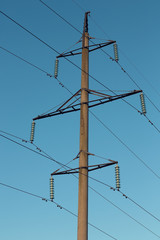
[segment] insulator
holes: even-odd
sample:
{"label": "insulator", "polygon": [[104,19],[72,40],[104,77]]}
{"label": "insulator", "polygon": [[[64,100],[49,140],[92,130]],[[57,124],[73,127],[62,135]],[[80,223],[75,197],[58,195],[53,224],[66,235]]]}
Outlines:
{"label": "insulator", "polygon": [[145,116],[146,112],[146,108],[145,103],[144,94],[142,93],[141,92],[140,97],[141,102],[142,114],[144,114]]}
{"label": "insulator", "polygon": [[115,171],[116,183],[116,189],[119,190],[120,186],[120,175],[118,163],[115,167]]}
{"label": "insulator", "polygon": [[50,181],[50,198],[52,202],[54,198],[54,180],[51,176]]}
{"label": "insulator", "polygon": [[54,77],[57,78],[58,74],[58,70],[59,60],[57,58],[55,61],[55,66]]}
{"label": "insulator", "polygon": [[35,126],[35,122],[33,120],[31,127],[31,133],[30,140],[32,144],[34,140]]}
{"label": "insulator", "polygon": [[116,43],[113,44],[114,50],[114,54],[115,60],[117,63],[119,59],[118,56],[118,47]]}

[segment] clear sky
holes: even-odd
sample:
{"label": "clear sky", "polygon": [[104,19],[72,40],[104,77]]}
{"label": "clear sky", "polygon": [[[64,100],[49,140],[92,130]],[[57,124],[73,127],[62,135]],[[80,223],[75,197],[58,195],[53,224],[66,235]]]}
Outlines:
{"label": "clear sky", "polygon": [[[90,114],[89,121],[89,152],[118,161],[120,167],[121,189],[124,193],[154,216],[149,215],[128,199],[124,198],[120,193],[111,190],[106,186],[89,179],[89,185],[97,191],[101,196],[89,189],[89,222],[115,238],[119,240],[155,240],[160,238],[160,210],[159,206],[160,198],[159,188],[160,174],[160,149],[159,145],[160,137],[160,90],[159,46],[160,38],[159,27],[160,17],[159,13],[160,1],[156,0],[127,1],[87,0],[48,0],[44,2],[53,9],[80,31],[82,31],[85,11],[90,11],[89,24],[89,33],[95,43],[104,42],[109,39],[117,41],[119,52],[119,62],[128,74],[123,72],[119,66],[100,50],[90,53],[89,68],[90,75],[118,94],[138,88],[128,76],[129,75],[144,92],[148,98],[146,98],[147,118],[137,112],[134,108],[120,100],[93,108],[92,112],[105,124],[106,128]],[[48,77],[45,73],[22,61],[4,50],[4,48],[51,74],[54,74],[54,62],[57,55],[53,50],[42,43],[0,13],[0,80],[1,84],[0,93],[1,111],[0,130],[14,135],[29,141],[32,118],[47,111],[71,97],[70,93],[53,78]],[[0,239],[5,240],[65,239],[72,240],[77,238],[77,218],[54,204],[4,186],[0,184]],[[35,147],[30,144],[0,132],[0,159],[0,182],[49,199],[49,179],[52,172],[59,168],[58,164],[6,139],[2,135],[37,151]],[[1,0],[0,10],[29,30],[60,53],[66,50],[80,47],[82,43],[72,46],[81,39],[81,34],[76,31],[42,4],[39,0],[32,1],[10,0]],[[55,159],[64,164],[73,159],[79,153],[79,112],[76,112],[36,121],[35,144]],[[78,203],[78,180],[71,175],[55,176],[55,200],[58,204],[76,214]],[[81,71],[64,59],[60,59],[58,79],[73,93],[80,89]],[[91,176],[105,183],[115,187],[115,180],[114,165],[89,174]],[[89,239],[113,239],[103,233],[89,226]],[[125,99],[141,112],[140,98],[138,94]],[[101,91],[113,95],[90,77],[90,89]],[[95,164],[107,162],[104,159],[89,157],[89,164]],[[81,56],[69,57],[72,62],[81,67]],[[103,49],[113,57],[113,46],[109,46]],[[78,159],[69,164],[71,168],[78,167]],[[111,132],[118,136],[119,141]],[[149,124],[148,118],[154,125]],[[151,170],[145,167],[144,162]]]}

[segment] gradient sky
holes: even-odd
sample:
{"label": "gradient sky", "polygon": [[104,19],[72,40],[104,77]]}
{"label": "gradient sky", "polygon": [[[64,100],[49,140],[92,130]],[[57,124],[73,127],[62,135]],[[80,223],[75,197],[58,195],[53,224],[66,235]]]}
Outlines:
{"label": "gradient sky", "polygon": [[[127,71],[126,75],[116,63],[110,60],[108,56],[99,50],[90,54],[89,67],[90,74],[104,85],[118,93],[133,90],[138,88],[127,75],[128,73],[146,95],[147,119],[133,108],[121,100],[96,107],[91,111],[106,125],[107,129],[90,114],[89,121],[89,151],[100,156],[118,161],[120,167],[121,191],[159,219],[160,215],[159,203],[160,199],[159,189],[160,173],[160,149],[159,145],[160,137],[160,90],[159,46],[160,38],[159,27],[160,17],[159,13],[160,5],[159,0],[112,1],[102,0],[73,0],[45,0],[47,4],[80,31],[83,30],[84,15],[85,11],[90,11],[89,24],[89,33],[96,43],[103,42],[109,39],[117,41],[119,52],[119,63]],[[71,94],[54,79],[5,51],[4,48],[25,59],[49,73],[54,75],[54,64],[57,54],[49,48],[0,13],[0,28],[1,32],[0,45],[0,76],[1,86],[0,103],[1,109],[0,130],[17,136],[23,139],[29,140],[32,118],[49,110],[70,98]],[[71,214],[51,203],[1,185],[0,186],[0,239],[6,240],[65,239],[72,240],[77,238],[77,219]],[[89,222],[119,240],[155,240],[160,238],[154,234],[160,235],[159,221],[149,215],[119,193],[89,179],[89,185],[101,194],[104,198],[89,189]],[[8,140],[1,136],[0,140],[1,150],[0,182],[49,199],[49,182],[50,174],[57,169],[59,165]],[[1,0],[0,10],[29,30],[59,52],[80,47],[81,42],[74,46],[80,39],[82,35],[48,9],[39,1]],[[35,144],[55,159],[64,164],[73,159],[79,153],[79,112],[76,112],[36,121]],[[55,176],[55,201],[63,207],[77,214],[78,198],[78,180],[71,175]],[[81,71],[63,58],[59,63],[59,80],[73,93],[80,89]],[[90,176],[115,187],[114,165],[95,172],[90,172]],[[101,232],[89,226],[89,239],[95,240],[112,239]],[[141,112],[140,98],[138,94],[125,99]],[[90,77],[90,89],[101,91],[113,95]],[[107,161],[98,158],[89,157],[89,165],[103,163]],[[77,65],[81,67],[81,56],[76,56],[68,58]],[[0,132],[3,135],[36,150],[34,146]],[[103,49],[113,57],[113,46],[108,46]],[[78,167],[78,159],[69,164],[71,168]],[[120,208],[139,222],[139,224],[122,212]],[[151,168],[153,173],[143,164],[141,160]],[[154,125],[149,124],[147,117]],[[111,132],[118,136],[119,141]],[[126,148],[120,141],[125,142]]]}

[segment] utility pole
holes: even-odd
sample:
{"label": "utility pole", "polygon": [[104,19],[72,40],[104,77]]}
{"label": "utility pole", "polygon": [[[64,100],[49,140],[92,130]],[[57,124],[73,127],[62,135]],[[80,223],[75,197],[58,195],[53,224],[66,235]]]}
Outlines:
{"label": "utility pole", "polygon": [[[30,142],[33,143],[35,122],[34,121],[67,113],[78,111],[80,110],[80,147],[78,155],[73,159],[79,158],[79,167],[71,169],[71,168],[61,171],[58,169],[51,174],[51,178],[50,187],[51,188],[50,197],[52,202],[54,198],[53,187],[54,181],[52,177],[57,175],[72,174],[78,173],[79,175],[78,206],[78,221],[77,240],[88,240],[88,172],[93,171],[116,164],[116,187],[118,191],[120,187],[119,180],[119,167],[117,166],[118,162],[113,160],[108,159],[108,163],[97,164],[88,166],[88,155],[96,156],[94,154],[88,152],[88,112],[89,108],[95,107],[103,104],[124,98],[141,92],[142,113],[144,114],[147,112],[145,111],[144,98],[141,90],[134,90],[127,93],[112,96],[104,93],[89,89],[89,53],[99,49],[113,44],[114,48],[115,57],[114,61],[118,62],[118,58],[117,47],[116,41],[111,40],[101,43],[89,45],[88,22],[88,14],[91,12],[86,12],[85,14],[83,31],[82,38],[82,47],[61,54],[56,58],[55,69],[55,78],[59,77],[58,76],[58,64],[59,58],[64,58],[82,54],[81,79],[81,88],[70,98],[63,104],[54,111],[46,114],[39,115],[33,119]],[[89,94],[95,95],[95,99],[89,101]],[[79,103],[79,95],[82,97]]]}
{"label": "utility pole", "polygon": [[89,67],[89,50],[88,48],[89,44],[88,23],[88,16],[89,12],[88,11],[85,15],[84,26],[82,40],[82,50],[81,83],[81,97],[80,118],[80,142],[79,169],[79,183],[78,204],[78,224],[77,239],[80,240],[88,240],[88,97],[89,77],[88,73]]}

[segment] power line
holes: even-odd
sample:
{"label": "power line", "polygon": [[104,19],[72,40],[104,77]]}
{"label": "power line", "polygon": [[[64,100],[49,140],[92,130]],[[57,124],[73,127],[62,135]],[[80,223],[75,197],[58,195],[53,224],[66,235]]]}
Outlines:
{"label": "power line", "polygon": [[[51,202],[54,203],[55,205],[61,209],[65,210],[66,211],[76,217],[77,217],[77,215],[66,208],[62,206],[56,202],[52,200],[52,202],[51,200],[36,194],[31,193],[27,191],[25,191],[16,187],[14,187],[10,185],[0,182],[0,186],[1,185],[5,187],[8,187],[9,188],[23,193],[31,196],[34,197],[41,199],[47,202]],[[139,224],[147,230],[159,238],[160,238],[160,236],[159,236],[149,229],[144,225],[135,219],[120,208],[118,207],[106,198],[101,194],[94,189],[95,188],[90,187],[91,189],[99,195],[106,201],[113,205],[113,206],[117,208],[126,215],[128,216],[137,223]],[[117,239],[115,238],[109,234],[92,224],[90,223],[87,224],[89,225],[101,232],[110,237],[113,239]]]}
{"label": "power line", "polygon": [[[91,112],[98,121],[108,130],[112,133],[112,135],[116,137],[130,152],[145,165],[156,177],[160,178],[160,176],[157,175],[143,160],[137,156],[138,155],[134,153],[133,150],[132,150],[118,137],[117,137],[115,133],[114,134],[112,130],[111,130],[103,123],[102,122],[97,116],[96,118],[96,115]],[[17,57],[27,63],[34,67],[35,67],[40,70],[41,70],[52,77],[53,77],[52,75],[41,69],[35,65],[30,63],[24,59],[20,57],[6,49],[5,50],[6,51],[11,54]],[[61,86],[65,88],[72,96],[73,94],[65,85],[60,82],[61,81],[57,79]],[[149,119],[149,118],[145,116],[146,118],[153,127],[160,133],[160,131]],[[140,113],[140,111],[134,107],[134,106],[129,103],[128,104],[132,107]],[[2,47],[1,47],[3,50],[5,49]]]}
{"label": "power line", "polygon": [[[104,53],[113,61],[117,63],[123,72],[127,74],[127,75],[134,84],[140,89],[141,89],[139,85],[136,82],[126,70],[122,67],[120,63],[115,61],[105,50],[101,49],[100,50]],[[145,95],[146,97],[158,112],[160,112],[160,110],[159,109],[147,95],[146,93]],[[85,11],[85,9],[80,6],[81,5],[76,2],[77,1],[72,0],[75,4],[79,6],[79,9],[80,7],[82,11]],[[102,31],[104,32],[107,37],[108,37],[107,35],[99,25],[95,22],[93,18],[91,16],[92,21],[94,21],[94,22],[101,30]],[[49,8],[49,9],[55,13],[55,11],[49,7],[48,7],[49,6],[43,3],[45,5]],[[75,29],[75,30],[79,32],[79,30],[72,25],[71,27]],[[65,22],[69,23],[68,22],[68,21],[65,20]],[[58,13],[57,15],[60,17]],[[43,2],[41,0],[39,1]],[[92,41],[91,41],[91,42],[95,43]],[[124,101],[123,98],[122,100]],[[127,101],[126,103],[128,103]]]}
{"label": "power line", "polygon": [[[6,17],[12,21],[24,30],[30,34],[44,44],[52,50],[58,54],[60,54],[60,53],[48,44],[42,40],[30,31],[17,22],[6,14],[4,12],[0,11],[0,13],[1,13]],[[115,95],[117,94],[114,92],[106,86],[103,84],[98,80],[89,74],[87,75],[89,76],[98,83],[105,88],[111,92]],[[65,59],[80,70],[83,70],[80,67],[65,57]],[[121,99],[129,105],[134,109],[137,110],[134,106],[127,102],[127,101],[123,99]]]}
{"label": "power line", "polygon": [[[95,114],[92,114],[94,113],[90,111],[92,115],[94,115],[95,118],[108,130],[113,134],[111,135],[114,135],[125,147],[145,165],[152,173],[159,178],[160,178],[145,162],[137,156],[138,155],[134,153],[122,140],[113,133],[113,131],[112,131],[104,124],[102,122]],[[61,87],[63,85],[64,88],[72,95],[74,94],[67,88],[66,88],[58,79],[59,83],[61,83]],[[151,124],[152,125],[154,126],[156,130],[160,133],[159,129],[145,116],[147,119]],[[127,102],[130,106],[140,113],[140,111],[134,107],[134,106]],[[27,63],[29,62],[20,57],[18,55],[18,58],[22,60],[22,59],[25,60],[23,61]],[[7,50],[7,52],[11,53],[12,55],[17,56],[17,55],[14,54]],[[44,72],[48,74],[46,71],[42,70]],[[41,68],[37,67],[35,68],[39,69]],[[29,65],[36,66],[32,64],[31,64]],[[127,101],[123,99],[125,102]],[[105,85],[102,86],[106,87]],[[5,49],[3,48],[2,48],[3,50]],[[109,91],[111,91],[110,88]],[[51,76],[53,77],[52,74]]]}
{"label": "power line", "polygon": [[[0,48],[14,56],[18,58],[24,62],[32,66],[33,67],[34,67],[39,70],[47,74],[47,76],[52,77],[54,76],[52,75],[41,68],[35,65],[21,57],[15,54],[7,49],[6,49],[2,47],[0,47]],[[73,94],[61,81],[57,78],[55,78],[61,86],[65,88],[72,96]],[[123,98],[123,101],[127,103],[129,105],[139,113],[141,112],[131,104],[125,100]],[[109,91],[110,91],[116,95],[115,91],[112,90],[105,86],[106,85],[100,84]],[[51,111],[53,109],[52,107]]]}
{"label": "power line", "polygon": [[66,89],[66,90],[72,94],[72,92],[65,86],[64,85],[58,78],[54,78],[54,76],[43,69],[36,65],[21,57],[7,49],[1,46],[0,47],[1,49],[10,54],[14,56],[24,62],[40,71],[44,73],[51,78],[57,79],[55,80],[60,84],[58,85],[62,85],[60,86]]}
{"label": "power line", "polygon": [[[9,17],[9,19],[13,21],[25,30],[31,34],[35,37],[35,35],[30,32],[31,31],[26,30],[23,26],[19,24]],[[30,62],[23,60],[25,59],[19,58],[22,60],[31,65],[44,72],[47,74],[48,74],[48,73],[39,68],[34,65],[29,63]],[[1,13],[8,17],[8,16],[0,11]],[[41,41],[40,39],[36,37],[37,39]],[[44,41],[41,42],[46,43]],[[53,50],[56,51],[58,53],[55,49]],[[10,53],[12,52],[7,51]],[[49,46],[48,43],[47,46]],[[3,50],[5,49],[3,48],[2,48]],[[14,54],[13,54],[13,55],[17,56]],[[145,166],[149,167],[146,165],[145,165]],[[144,162],[143,163],[144,165]]]}
{"label": "power line", "polygon": [[134,200],[127,195],[122,192],[123,191],[118,190],[107,184],[99,180],[92,177],[88,177],[91,179],[103,185],[108,187],[109,188],[114,191],[116,191],[122,195],[124,197],[129,200],[137,206],[142,210],[148,214],[152,217],[159,222],[160,222],[160,219],[155,216],[150,212],[143,207]]}
{"label": "power line", "polygon": [[44,73],[48,75],[47,76],[53,77],[53,76],[41,68],[30,62],[21,57],[16,54],[1,46],[0,47],[0,48],[6,52],[7,52],[12,55],[21,60],[29,65],[30,65],[35,68]]}
{"label": "power line", "polygon": [[107,128],[107,125],[102,122],[94,113],[90,111],[90,112],[98,121],[99,122],[100,122],[102,126],[110,132],[119,142],[129,150],[129,152],[131,152],[143,165],[150,171],[159,179],[160,179],[160,176],[154,172],[152,168],[147,165],[132,149],[117,136],[108,126]]}
{"label": "power line", "polygon": [[[21,57],[5,48],[1,46],[0,47],[1,49],[16,57],[29,65],[39,70],[44,73],[48,76],[52,78],[53,78],[55,77],[51,74],[47,72],[41,68],[34,64]],[[59,84],[60,85],[64,88],[72,95],[74,94],[57,78],[55,78],[56,80]],[[140,111],[128,102],[127,101],[123,99],[124,103],[125,102],[133,108],[138,112],[140,113]],[[151,124],[151,126],[152,124],[159,133],[160,131],[160,130],[146,117]],[[50,109],[46,112],[48,112],[53,109],[56,107],[54,107]],[[115,91],[112,92],[115,93]],[[150,98],[149,101],[151,101]],[[147,95],[146,97],[148,98]],[[109,91],[111,91],[110,89]],[[152,104],[154,104],[153,102]]]}
{"label": "power line", "polygon": [[[37,198],[41,199],[47,202],[50,202],[54,204],[61,209],[62,209],[74,216],[77,217],[77,214],[74,213],[61,205],[56,202],[52,200],[52,201],[49,199],[36,194],[34,194],[30,192],[20,189],[16,187],[14,187],[10,185],[0,182],[0,186],[1,185],[8,188],[15,190],[20,192],[31,196]],[[90,223],[87,224],[89,225],[102,233],[113,239],[117,240],[116,238],[104,231],[94,225]]]}
{"label": "power line", "polygon": [[156,127],[156,126],[145,114],[145,117],[148,121],[157,131],[158,132],[160,133],[160,129],[159,131],[158,127]]}
{"label": "power line", "polygon": [[[7,15],[1,11],[0,12],[1,13],[15,23],[33,36],[35,37],[50,48],[58,53],[58,51],[57,51],[53,48],[51,47],[46,43],[35,35],[21,25]],[[151,168],[141,160],[140,159],[134,152],[134,156],[136,156],[147,168],[151,170],[152,174],[153,172],[156,177],[157,175],[159,179],[160,177],[152,170],[151,169]],[[133,154],[133,152],[127,145],[122,142],[124,141],[122,141],[118,138],[117,137],[115,134],[113,134],[113,132],[107,128],[121,143],[123,143],[124,147],[125,145],[130,152],[130,149]],[[89,75],[91,77],[99,83],[108,90],[114,93],[115,95],[115,93],[99,81],[91,76]],[[121,99],[126,102],[133,108],[140,113],[141,112],[132,105],[126,101],[127,100]],[[82,69],[76,65],[66,58],[65,59],[67,60],[80,69]],[[70,90],[65,87],[67,91],[68,91],[73,95],[70,91]],[[105,126],[105,124],[101,124],[104,126]],[[101,119],[100,122],[102,123]],[[98,118],[97,119],[98,121]],[[153,123],[152,124],[153,126]]]}
{"label": "power line", "polygon": [[[132,61],[131,63],[131,59],[130,61],[129,59],[124,53],[121,49],[120,50],[125,57],[136,70],[143,78],[147,83],[148,81],[148,83],[158,95],[159,97],[160,95],[160,94],[153,86],[150,82],[150,80],[149,82],[140,70],[139,70],[135,64],[134,65]],[[91,15],[90,17],[96,26],[103,32],[105,36],[111,38],[108,35],[100,25],[98,24],[97,23]],[[158,112],[160,112],[160,111],[157,107],[145,93],[146,98],[148,99]],[[74,2],[84,13],[85,11],[85,10],[84,7],[83,9],[81,5],[74,0],[71,1]],[[131,78],[131,79],[135,84],[135,85],[139,87],[137,83],[136,83],[132,77]],[[103,51],[111,58],[111,56],[102,49],[100,50]],[[127,73],[124,69],[122,66],[122,71],[123,69],[125,73]],[[130,79],[130,76],[128,76],[129,77]],[[114,60],[113,58],[112,60]]]}
{"label": "power line", "polygon": [[[30,31],[17,22],[6,14],[4,12],[0,11],[1,15],[2,14],[13,22],[24,30],[30,34],[45,45],[58,54],[60,54],[56,49],[52,47],[44,41],[42,40]],[[98,80],[89,74],[87,75],[92,78],[92,79],[98,83],[106,89],[113,93],[115,95],[117,94],[114,92],[109,88],[103,84]],[[73,62],[67,58],[66,57],[64,58],[74,66],[80,70],[82,71],[81,67],[80,67]],[[124,101],[134,109],[137,110],[135,107],[126,101],[127,100],[121,99]],[[83,72],[85,72],[84,70]]]}
{"label": "power line", "polygon": [[[10,185],[0,182],[0,186],[1,185],[5,187],[8,187],[9,188],[23,193],[31,196],[34,197],[41,199],[47,202],[51,202],[53,203],[58,207],[61,209],[65,210],[66,211],[76,217],[77,217],[77,215],[66,208],[62,206],[56,202],[52,200],[52,202],[51,200],[36,194],[31,193],[27,191],[25,191],[16,187],[14,187]],[[94,192],[103,198],[103,199],[111,204],[126,215],[137,223],[150,232],[159,238],[160,238],[160,236],[156,234],[145,226],[145,225],[141,223],[134,218],[123,210],[117,206],[101,194],[94,189],[95,188],[90,187]],[[88,225],[89,225],[101,232],[110,237],[113,239],[114,239],[118,240],[112,236],[99,228],[92,224],[88,223]]]}
{"label": "power line", "polygon": [[[139,204],[132,199],[122,192],[117,190],[117,192],[121,193],[124,197],[128,199],[137,206],[147,213],[152,217],[158,221],[160,222],[160,220],[147,210],[144,208]],[[101,184],[106,186],[110,189],[115,191],[116,189],[109,185],[105,183],[90,176],[89,177],[90,179],[95,181]],[[2,132],[13,137],[14,137],[27,143],[31,143],[30,142],[14,135],[1,130],[0,131],[1,132]],[[71,169],[67,166],[67,165],[74,160],[74,159],[70,161],[66,164],[65,165],[57,161],[56,163],[58,163],[61,167],[62,169],[62,167],[66,169],[67,168]],[[41,149],[35,145],[34,146],[42,152],[46,154],[49,158],[51,161],[52,159],[52,157],[50,156]],[[94,156],[105,159],[106,160],[110,160],[108,159],[107,159],[98,155],[94,154],[91,156]],[[77,178],[78,177],[73,174],[72,175]],[[28,148],[26,149],[30,150],[32,149]],[[45,157],[47,156],[43,155],[41,156]],[[38,153],[37,151],[36,153]],[[60,170],[59,168],[58,170]],[[84,173],[83,175],[85,175]]]}
{"label": "power line", "polygon": [[[160,237],[151,230],[149,229],[143,224],[138,221],[126,212],[117,206],[101,194],[96,190],[93,188],[89,186],[90,190],[91,189],[100,196],[108,202],[114,206],[130,218],[140,225],[147,230],[152,233],[156,236],[160,238]],[[39,154],[44,157],[49,158],[51,160],[52,160],[61,166],[65,168],[67,166],[55,160],[48,155],[49,156],[46,156],[33,150],[34,149],[31,149],[21,144],[17,143],[17,142],[6,137],[1,134],[0,135],[1,136],[17,144],[26,148],[27,148],[27,149]],[[77,178],[78,177],[73,174],[73,176]],[[106,184],[106,186],[110,186],[108,185]],[[92,177],[91,179],[93,179]],[[97,179],[96,181],[98,181]]]}
{"label": "power line", "polygon": [[[104,54],[108,56],[111,60],[118,64],[118,65],[121,69],[128,77],[138,88],[138,89],[142,89],[140,87],[136,82],[127,71],[123,68],[121,64],[113,59],[104,49],[100,49]],[[160,113],[160,110],[159,109],[147,95],[145,92],[145,95],[146,97],[156,110]],[[128,104],[129,104],[129,102],[123,99],[122,100]]]}
{"label": "power line", "polygon": [[[131,76],[122,66],[119,62],[116,62],[124,73],[128,76],[129,79],[140,89],[141,89],[139,85],[137,83],[133,78],[132,76],[131,78]],[[147,95],[146,93],[145,95],[146,97],[158,112],[160,113],[160,110],[159,109]]]}
{"label": "power line", "polygon": [[57,50],[52,47],[44,41],[38,37],[26,28],[24,27],[13,19],[13,18],[10,17],[2,11],[0,9],[0,13],[13,22],[25,31],[32,35],[34,37],[49,48],[53,50],[55,53],[60,54]]}
{"label": "power line", "polygon": [[136,205],[144,211],[154,218],[158,221],[160,222],[160,219],[155,216],[143,207],[135,201],[129,197],[129,196],[124,194],[123,192],[119,191],[123,196],[130,200],[130,201]]}
{"label": "power line", "polygon": [[[134,84],[140,89],[141,89],[140,87],[127,71],[122,67],[120,63],[114,60],[105,50],[101,49],[100,50],[104,53],[113,61],[117,63],[123,72],[127,74],[127,75]],[[63,20],[74,29],[81,34],[83,33],[81,32],[75,27],[59,14],[45,3],[41,0],[40,1],[40,2],[55,14]],[[110,91],[111,92],[116,95],[116,93],[112,90],[110,89],[99,81],[89,74],[88,74],[90,77],[106,89]],[[141,112],[135,107],[126,100],[124,99],[121,100],[123,101],[139,113],[141,114]],[[146,97],[158,112],[160,112],[160,110],[158,108],[149,97],[145,94]],[[160,131],[152,122],[151,126],[152,124],[159,133]],[[91,39],[90,41],[93,43],[94,43]],[[76,68],[77,66],[80,70],[80,68],[76,65]],[[151,123],[151,121],[148,122]],[[74,2],[76,3],[75,0]],[[80,6],[79,3],[78,5]],[[67,59],[66,57],[65,59]]]}
{"label": "power line", "polygon": [[106,201],[108,202],[120,211],[122,212],[127,216],[140,225],[148,231],[157,237],[160,238],[160,236],[155,233],[143,224],[134,218],[129,214],[123,210],[119,207],[109,200],[104,196],[93,188],[91,187],[90,187],[92,190]]}
{"label": "power line", "polygon": [[123,54],[125,53],[120,49],[121,52],[128,61],[135,69],[140,76],[148,83],[157,94],[159,97],[160,95],[160,94],[157,90],[151,83],[144,75],[137,67],[126,55],[127,54]]}
{"label": "power line", "polygon": [[69,22],[59,14],[53,9],[46,4],[46,3],[41,0],[39,0],[41,3],[49,9],[60,18],[74,29],[79,33],[82,34],[82,32],[80,31]]}
{"label": "power line", "polygon": [[49,154],[46,155],[45,153],[45,155],[41,153],[41,151],[41,149],[37,147],[37,151],[38,149],[40,152],[38,152],[34,150],[33,149],[26,146],[20,143],[19,143],[16,141],[12,139],[1,134],[0,135],[0,136],[18,145],[31,151],[46,158],[47,158],[52,161],[56,163],[61,166],[65,166],[64,167],[66,166],[64,165],[48,155]]}
{"label": "power line", "polygon": [[69,163],[63,164],[60,162],[56,160],[40,148],[36,145],[35,144],[30,142],[30,141],[24,139],[17,136],[1,130],[0,131],[1,132],[5,134],[13,137],[22,141],[22,142],[29,143],[35,147],[38,151],[38,152],[35,150],[17,142],[10,138],[8,138],[5,136],[1,134],[0,135],[1,137],[5,138],[10,141],[16,144],[29,150],[42,156],[43,157],[44,157],[56,163],[62,167],[66,169],[67,168],[71,169],[67,166],[67,165],[73,161],[75,160],[73,159],[68,162]]}
{"label": "power line", "polygon": [[[60,51],[59,53],[55,48],[52,47],[47,43],[41,39],[29,30],[28,29],[24,27],[13,19],[13,18],[10,17],[6,14],[0,10],[0,13],[13,22],[25,31],[30,34],[35,38],[45,45],[52,50],[57,54],[60,55]],[[65,59],[80,70],[81,70],[81,68],[73,62],[66,58]]]}
{"label": "power line", "polygon": [[[52,78],[54,78],[54,76],[41,68],[34,64],[21,57],[5,48],[1,46],[0,47],[1,49],[16,57],[29,65],[39,70],[44,73],[48,76]],[[55,78],[56,80],[59,84],[60,86],[61,84],[61,87],[65,88],[72,96],[73,94],[61,81],[57,78]],[[160,130],[155,126],[156,125],[152,123],[154,122],[152,122],[145,116],[149,123],[160,133]],[[140,111],[127,101],[123,99],[123,101],[127,103],[129,105],[139,113],[141,113]],[[152,104],[153,105],[155,104],[150,100],[146,94],[145,95],[147,98]],[[115,95],[115,91],[109,89],[109,91],[112,91]],[[55,108],[55,107],[52,108],[47,111],[47,112]],[[139,89],[140,89],[138,85],[137,85]],[[158,107],[157,110],[159,110]],[[104,86],[105,88],[105,85]],[[107,89],[108,91],[108,88]],[[156,109],[156,106],[155,107]]]}

